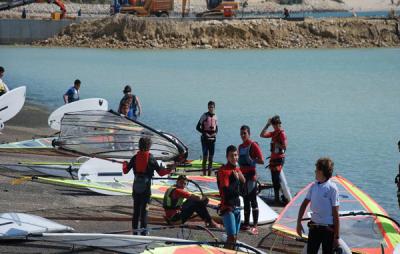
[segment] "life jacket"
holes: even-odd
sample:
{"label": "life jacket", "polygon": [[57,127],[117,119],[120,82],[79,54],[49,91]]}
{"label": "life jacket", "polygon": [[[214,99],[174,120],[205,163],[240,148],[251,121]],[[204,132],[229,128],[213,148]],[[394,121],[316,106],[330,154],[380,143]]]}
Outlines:
{"label": "life jacket", "polygon": [[253,142],[251,142],[247,147],[239,146],[239,155],[238,162],[240,166],[244,166],[253,167],[255,166],[255,161],[251,158],[250,153],[251,147],[253,144]]}
{"label": "life jacket", "polygon": [[181,207],[184,201],[184,198],[173,199],[172,196],[176,189],[177,189],[176,186],[171,186],[166,192],[163,199],[163,208],[166,209],[177,209]]}
{"label": "life jacket", "polygon": [[217,124],[216,114],[210,115],[207,111],[206,115],[206,119],[202,122],[202,130],[207,133],[212,134],[216,132]]}
{"label": "life jacket", "polygon": [[68,97],[68,103],[74,102],[79,100],[79,91],[74,87],[71,88],[75,91],[74,92],[73,94],[69,94]]}
{"label": "life jacket", "polygon": [[135,175],[138,174],[144,174],[147,172],[148,164],[150,156],[150,152],[148,151],[138,151],[136,155],[135,168]]}
{"label": "life jacket", "polygon": [[[229,166],[225,165],[224,165],[218,170],[217,177],[217,181],[218,187],[220,191],[221,197],[221,206],[220,211],[229,210],[236,206],[240,206],[240,201],[239,197],[240,191],[240,181],[234,177],[233,172],[232,170],[225,169]],[[223,181],[227,176],[229,180],[229,189],[235,190],[234,191],[234,193],[229,193],[231,194],[229,198],[225,197],[225,194],[223,189],[224,187]]]}
{"label": "life jacket", "polygon": [[283,154],[285,153],[285,149],[282,147],[284,142],[284,140],[281,140],[280,135],[280,134],[284,131],[280,130],[273,136],[272,136],[270,145],[270,149],[271,153],[278,154]]}

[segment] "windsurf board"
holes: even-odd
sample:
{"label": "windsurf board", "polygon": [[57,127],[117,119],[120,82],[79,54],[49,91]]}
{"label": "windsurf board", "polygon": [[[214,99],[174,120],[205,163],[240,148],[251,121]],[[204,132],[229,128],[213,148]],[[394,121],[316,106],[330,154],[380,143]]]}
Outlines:
{"label": "windsurf board", "polygon": [[26,93],[26,86],[20,86],[0,96],[0,123],[4,124],[6,122],[12,118],[19,113],[23,106],[25,101]]}
{"label": "windsurf board", "polygon": [[108,109],[108,104],[107,100],[100,98],[92,98],[88,99],[85,99],[66,104],[60,107],[51,113],[48,119],[48,123],[49,127],[55,130],[59,131],[61,127],[60,124],[62,117],[67,113],[82,111],[91,110],[102,110],[107,111]]}
{"label": "windsurf board", "polygon": [[12,238],[19,237],[24,237],[30,234],[35,234],[49,232],[70,232],[75,230],[72,228],[35,215],[23,213],[0,213],[0,239]]}

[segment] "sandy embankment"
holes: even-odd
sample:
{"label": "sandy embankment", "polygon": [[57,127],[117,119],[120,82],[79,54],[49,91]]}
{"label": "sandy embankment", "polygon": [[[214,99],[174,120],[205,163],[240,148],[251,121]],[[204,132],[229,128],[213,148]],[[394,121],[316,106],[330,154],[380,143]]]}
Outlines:
{"label": "sandy embankment", "polygon": [[33,44],[41,46],[79,47],[102,48],[228,48],[232,49],[241,48],[347,48],[370,47],[400,47],[400,20],[383,20],[358,18],[308,19],[304,21],[289,21],[278,19],[237,20],[184,21],[167,19],[161,20],[155,19],[137,18],[127,15],[117,15],[97,20],[89,20],[68,26],[58,36]]}

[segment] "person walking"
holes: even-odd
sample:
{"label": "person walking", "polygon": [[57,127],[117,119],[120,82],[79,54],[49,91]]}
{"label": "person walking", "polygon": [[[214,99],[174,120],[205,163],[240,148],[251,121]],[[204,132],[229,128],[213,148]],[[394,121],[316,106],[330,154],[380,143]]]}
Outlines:
{"label": "person walking", "polygon": [[296,231],[299,236],[302,236],[302,232],[304,232],[301,222],[307,206],[310,204],[311,214],[311,219],[308,224],[309,230],[307,248],[307,254],[317,254],[321,244],[322,244],[322,254],[333,254],[334,249],[339,246],[339,234],[340,230],[339,213],[339,192],[335,183],[329,179],[333,176],[334,164],[330,158],[321,158],[316,162],[315,177],[316,181],[311,185],[305,198],[300,207],[298,214]]}
{"label": "person walking", "polygon": [[[196,126],[196,130],[201,133],[201,141],[203,157],[202,160],[202,167],[203,175],[206,175],[208,170],[208,176],[210,176],[213,162],[213,158],[215,150],[216,136],[218,132],[218,122],[217,117],[215,113],[215,102],[209,100],[208,105],[208,112],[205,112],[200,118]],[[207,171],[206,170],[206,166],[208,160]]]}
{"label": "person walking", "polygon": [[80,99],[79,95],[79,91],[81,86],[81,81],[78,79],[77,78],[74,82],[74,86],[70,87],[66,92],[63,97],[65,104],[71,103],[79,100]]}

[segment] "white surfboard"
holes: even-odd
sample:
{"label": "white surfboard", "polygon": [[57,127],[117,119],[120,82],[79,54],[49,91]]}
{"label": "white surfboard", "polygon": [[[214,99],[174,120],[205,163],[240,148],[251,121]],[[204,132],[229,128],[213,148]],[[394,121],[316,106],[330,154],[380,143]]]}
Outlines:
{"label": "white surfboard", "polygon": [[25,101],[26,93],[26,89],[25,85],[20,87],[16,88],[0,96],[0,125],[2,125],[9,120],[19,113],[23,106]]}
{"label": "white surfboard", "polygon": [[[278,214],[270,207],[258,196],[257,195],[257,200],[259,212],[258,224],[261,224],[259,225],[270,223],[276,220],[278,216]],[[241,223],[245,222],[244,221],[244,209],[242,209],[241,212]],[[252,225],[253,223],[252,212],[250,215],[250,224]],[[243,199],[244,198],[240,197],[241,206],[243,206]]]}
{"label": "white surfboard", "polygon": [[81,100],[66,104],[60,107],[51,113],[48,119],[48,123],[49,127],[55,130],[60,130],[60,123],[62,118],[66,113],[82,111],[91,110],[102,110],[107,111],[108,109],[108,104],[107,100],[100,98],[89,98],[91,99],[87,99]]}
{"label": "white surfboard", "polygon": [[281,190],[284,196],[287,200],[289,203],[292,200],[292,196],[290,190],[290,189],[286,180],[286,179],[283,169],[280,173],[280,180]]}
{"label": "white surfboard", "polygon": [[47,219],[34,215],[22,213],[2,213],[0,216],[0,239],[10,238],[17,237],[23,237],[29,234],[34,234],[50,232],[70,232],[75,230],[70,227],[63,225]]}

